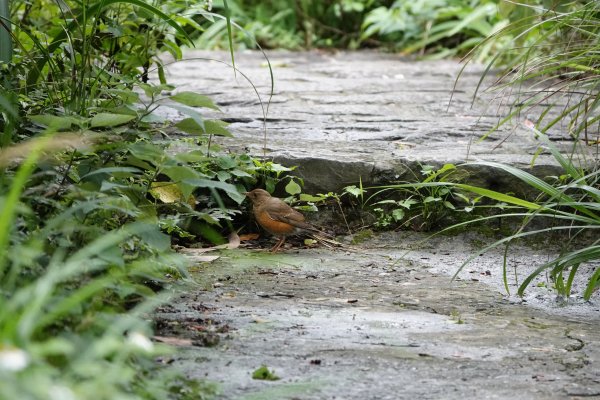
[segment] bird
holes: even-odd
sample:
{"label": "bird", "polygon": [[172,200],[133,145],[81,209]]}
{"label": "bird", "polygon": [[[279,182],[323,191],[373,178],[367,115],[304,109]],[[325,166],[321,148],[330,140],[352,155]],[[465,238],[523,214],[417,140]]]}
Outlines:
{"label": "bird", "polygon": [[260,189],[256,189],[243,193],[249,198],[253,205],[253,212],[256,220],[261,227],[273,235],[280,239],[270,251],[275,253],[282,246],[288,236],[298,234],[305,232],[322,232],[317,228],[305,221],[304,215],[291,207],[281,199],[271,196],[266,190]]}

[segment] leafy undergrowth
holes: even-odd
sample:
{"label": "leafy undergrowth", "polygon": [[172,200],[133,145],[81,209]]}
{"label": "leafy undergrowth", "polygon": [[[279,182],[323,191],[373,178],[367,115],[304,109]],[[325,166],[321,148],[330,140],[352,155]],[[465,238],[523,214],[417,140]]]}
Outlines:
{"label": "leafy undergrowth", "polygon": [[[509,292],[507,261],[512,244],[519,244],[532,238],[559,237],[559,242],[551,246],[559,255],[538,267],[521,282],[517,292],[521,297],[537,276],[546,271],[557,293],[564,298],[570,298],[575,277],[582,265],[589,274],[586,286],[580,296],[587,301],[600,286],[600,270],[592,268],[600,257],[600,243],[597,232],[600,227],[600,170],[596,169],[589,171],[575,166],[571,160],[562,155],[546,135],[532,127],[538,137],[543,148],[550,152],[564,169],[564,176],[541,179],[523,170],[504,164],[492,162],[473,162],[456,166],[448,164],[437,170],[425,168],[420,182],[406,182],[374,188],[347,187],[345,193],[358,200],[361,208],[377,216],[372,226],[381,228],[431,230],[437,233],[454,233],[458,230],[475,229],[482,233],[482,249],[469,257],[455,273],[455,278],[462,268],[482,253],[498,247],[504,247],[503,277],[505,288]],[[529,199],[521,195],[505,193],[464,183],[463,179],[469,179],[464,169],[476,165],[495,169],[501,174],[511,176],[529,189]],[[499,227],[493,236],[484,234],[490,229],[490,223]],[[416,227],[414,221],[424,221]],[[382,200],[381,195],[389,197]]]}
{"label": "leafy undergrowth", "polygon": [[[176,375],[155,361],[170,349],[151,340],[153,332],[147,317],[187,275],[186,261],[171,250],[172,241],[217,242],[231,230],[246,188],[279,179],[270,164],[223,152],[213,142],[214,135],[230,135],[223,121],[203,118],[204,109],[218,111],[218,106],[201,93],[180,90],[166,83],[159,54],[168,50],[176,59],[181,56],[181,44],[190,42],[186,29],[194,25],[193,20],[176,15],[185,6],[173,1],[158,8],[141,1],[12,2],[14,52],[11,60],[3,59],[0,101],[0,399],[199,399],[210,395],[215,389]],[[189,149],[176,152],[159,139],[169,139],[175,130],[185,133]],[[174,112],[184,115],[174,124],[169,116]],[[158,82],[150,83],[150,74],[155,72]]]}

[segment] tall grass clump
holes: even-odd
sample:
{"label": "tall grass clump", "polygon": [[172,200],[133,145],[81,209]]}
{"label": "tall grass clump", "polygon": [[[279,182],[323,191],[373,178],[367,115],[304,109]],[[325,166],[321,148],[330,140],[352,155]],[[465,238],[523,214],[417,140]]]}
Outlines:
{"label": "tall grass clump", "polygon": [[595,1],[573,1],[569,2],[536,2],[524,4],[509,1],[509,10],[513,10],[523,16],[488,38],[471,53],[471,57],[487,44],[510,39],[510,45],[502,48],[488,64],[486,74],[499,69],[503,71],[486,90],[495,94],[496,99],[509,106],[509,111],[499,122],[497,127],[516,119],[528,121],[543,133],[559,132],[564,139],[571,138],[574,142],[589,146],[598,145],[600,124],[598,89],[600,82],[600,61],[596,55],[600,49],[600,4]]}
{"label": "tall grass clump", "polygon": [[[378,193],[396,191],[404,200],[395,200],[396,204],[405,204],[407,200],[412,198],[415,191],[442,192],[451,195],[444,201],[453,203],[450,208],[458,219],[468,215],[468,220],[443,228],[441,232],[450,231],[496,220],[523,221],[515,226],[510,222],[508,228],[514,232],[485,246],[467,259],[456,272],[455,278],[465,265],[472,261],[480,254],[499,247],[504,249],[504,269],[503,278],[506,291],[510,293],[508,279],[507,260],[510,256],[511,246],[528,239],[542,241],[544,237],[560,238],[558,243],[551,250],[559,256],[541,265],[535,266],[533,272],[526,274],[519,284],[517,294],[523,296],[528,286],[541,274],[547,271],[557,293],[567,298],[571,295],[576,274],[581,271],[588,271],[587,282],[580,296],[588,301],[600,285],[600,268],[597,263],[600,258],[600,188],[600,168],[587,172],[573,166],[572,162],[561,153],[543,133],[537,132],[560,165],[565,166],[565,174],[549,183],[521,169],[495,162],[473,162],[456,166],[459,170],[475,166],[496,169],[499,174],[510,175],[529,187],[531,199],[471,185],[467,183],[447,181],[423,181],[415,183],[405,183],[376,188]],[[483,199],[491,200],[494,204],[481,208],[484,203]],[[459,206],[460,202],[467,202],[466,206]],[[474,212],[475,208],[485,212]]]}
{"label": "tall grass clump", "polygon": [[[600,5],[597,1],[541,2],[506,2],[505,8],[522,16],[478,45],[471,56],[489,43],[510,39],[511,46],[506,46],[489,63],[481,81],[492,71],[503,70],[488,88],[500,102],[509,106],[507,111],[492,130],[513,122],[525,126],[540,143],[539,152],[550,152],[563,171],[560,176],[543,179],[507,165],[490,162],[485,165],[516,177],[539,195],[532,201],[485,189],[470,187],[464,189],[510,205],[516,209],[491,218],[522,217],[523,222],[514,233],[488,246],[484,250],[506,245],[506,255],[511,244],[524,237],[562,233],[565,239],[558,248],[559,256],[538,267],[521,282],[518,292],[521,296],[534,278],[547,270],[557,291],[567,297],[571,294],[573,282],[582,265],[592,266],[582,295],[588,301],[600,285],[600,268],[594,266],[600,258],[600,242],[597,238],[600,227],[600,187],[598,159],[598,148],[600,136],[599,90],[600,78],[600,61],[596,55],[600,50]],[[573,143],[566,154],[555,145],[552,139]],[[534,228],[532,221],[545,220],[545,228]],[[508,291],[505,269],[505,284]]]}
{"label": "tall grass clump", "polygon": [[[48,157],[48,148],[60,149],[66,138],[57,139],[52,133],[30,141],[26,158],[12,175],[6,168],[6,158],[11,155],[5,151],[1,152],[0,209],[0,399],[180,399],[185,379],[161,368],[154,361],[157,356],[167,354],[169,350],[151,342],[152,329],[147,316],[164,298],[155,294],[145,283],[150,280],[165,283],[164,271],[184,273],[182,260],[167,253],[169,241],[154,223],[141,221],[128,223],[118,228],[102,228],[87,219],[93,219],[94,212],[110,209],[94,199],[80,199],[62,207],[61,211],[40,220],[30,195],[37,190],[30,185],[44,157]],[[103,203],[113,204],[112,211],[119,214],[119,199],[113,196],[105,196]],[[204,398],[206,391],[194,391],[194,398]]]}
{"label": "tall grass clump", "polygon": [[[0,399],[203,399],[213,390],[162,368],[155,360],[170,351],[150,340],[153,333],[149,315],[179,279],[187,277],[184,261],[170,250],[172,242],[219,240],[238,211],[244,186],[256,182],[258,173],[251,157],[220,153],[210,139],[215,135],[230,135],[223,122],[202,117],[202,109],[218,109],[211,99],[199,93],[179,90],[167,83],[161,56],[166,52],[178,59],[193,30],[198,28],[196,19],[207,16],[206,4],[172,1],[152,4],[141,0],[60,1],[46,0],[34,1],[10,1],[10,17],[3,16],[1,30],[10,19],[12,59],[1,62],[0,97]],[[190,150],[172,151],[162,138],[169,138],[175,127]],[[185,116],[178,123],[167,120],[160,112],[161,107],[170,107]],[[195,13],[179,16],[184,9]]]}

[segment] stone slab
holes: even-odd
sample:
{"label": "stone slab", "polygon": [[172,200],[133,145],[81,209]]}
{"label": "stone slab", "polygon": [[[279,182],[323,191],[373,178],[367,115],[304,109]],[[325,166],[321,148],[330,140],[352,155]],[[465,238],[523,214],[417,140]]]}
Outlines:
{"label": "stone slab", "polygon": [[[378,185],[413,179],[423,164],[440,166],[446,163],[458,164],[475,160],[496,161],[531,170],[536,175],[542,177],[560,174],[561,170],[547,150],[539,154],[532,168],[531,161],[541,145],[522,123],[526,119],[535,120],[543,110],[543,106],[528,110],[529,114],[480,140],[507,112],[507,97],[497,93],[486,93],[473,97],[485,67],[479,65],[468,65],[457,84],[456,79],[464,65],[454,60],[430,61],[413,61],[400,56],[371,51],[353,52],[296,52],[276,51],[267,53],[274,77],[273,95],[270,102],[271,80],[267,60],[262,53],[254,51],[237,52],[235,60],[238,73],[234,75],[229,52],[187,51],[184,60],[168,66],[169,81],[182,90],[191,90],[208,95],[219,105],[221,112],[203,113],[208,117],[217,117],[229,122],[234,138],[218,138],[220,143],[232,150],[270,159],[288,166],[298,166],[294,173],[305,179],[305,191],[314,193],[336,191],[361,179],[365,185]],[[503,186],[515,190],[515,181],[500,175],[495,169],[477,167],[472,169],[474,183],[495,187]],[[568,154],[576,143],[567,138],[562,128],[558,127],[548,135],[552,141]],[[590,149],[584,149],[585,163],[598,162]]]}

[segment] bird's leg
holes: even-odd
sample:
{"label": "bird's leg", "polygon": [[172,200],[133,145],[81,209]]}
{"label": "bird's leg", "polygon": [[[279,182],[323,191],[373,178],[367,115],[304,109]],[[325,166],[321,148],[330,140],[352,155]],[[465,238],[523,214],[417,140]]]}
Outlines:
{"label": "bird's leg", "polygon": [[278,249],[282,246],[286,239],[286,236],[282,236],[278,242],[270,251],[273,252],[277,252]]}

